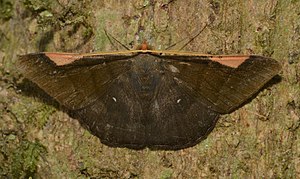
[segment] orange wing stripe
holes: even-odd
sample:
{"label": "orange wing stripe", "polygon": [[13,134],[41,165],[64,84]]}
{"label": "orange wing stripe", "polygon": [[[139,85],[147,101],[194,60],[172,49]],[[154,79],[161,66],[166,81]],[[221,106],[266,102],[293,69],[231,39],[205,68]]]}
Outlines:
{"label": "orange wing stripe", "polygon": [[222,64],[233,68],[237,68],[240,65],[247,59],[250,57],[248,56],[217,56],[215,57],[211,57],[210,59],[217,62]]}
{"label": "orange wing stripe", "polygon": [[46,56],[57,65],[59,66],[63,66],[64,65],[69,64],[83,57],[84,56],[76,54],[68,53],[45,53]]}

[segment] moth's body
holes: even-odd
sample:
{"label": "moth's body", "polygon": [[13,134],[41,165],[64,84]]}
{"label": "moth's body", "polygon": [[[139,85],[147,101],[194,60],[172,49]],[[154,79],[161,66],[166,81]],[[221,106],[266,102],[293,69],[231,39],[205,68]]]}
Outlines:
{"label": "moth's body", "polygon": [[212,129],[217,121],[219,114],[229,113],[237,108],[255,93],[280,70],[280,66],[276,61],[269,58],[257,56],[216,56],[182,52],[160,51],[148,50],[143,47],[139,50],[90,54],[42,53],[21,56],[19,66],[24,75],[37,84],[51,96],[67,108],[74,112],[83,124],[89,128],[91,132],[100,138],[103,143],[111,146],[126,147],[139,149],[146,147],[157,149],[179,149],[195,145],[201,140],[205,138]]}
{"label": "moth's body", "polygon": [[132,85],[132,87],[137,93],[137,94],[141,100],[142,98],[144,102],[149,103],[154,99],[157,92],[160,81],[163,76],[162,71],[161,60],[159,59],[155,59],[155,57],[147,55],[148,54],[140,54],[138,60],[132,60],[132,70],[128,72],[130,77],[129,79]]}

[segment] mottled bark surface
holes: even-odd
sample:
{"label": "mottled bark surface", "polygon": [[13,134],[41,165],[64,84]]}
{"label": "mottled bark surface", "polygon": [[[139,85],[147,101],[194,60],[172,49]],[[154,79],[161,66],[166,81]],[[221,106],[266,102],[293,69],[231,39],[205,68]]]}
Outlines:
{"label": "mottled bark surface", "polygon": [[[183,178],[216,177],[295,178],[300,175],[300,118],[300,69],[299,65],[300,51],[300,0],[269,0],[261,1],[223,0],[186,1],[180,0],[142,0],[120,1],[63,0],[52,1],[30,0],[15,1],[3,0],[0,4],[0,128],[0,177],[10,177],[21,178],[33,176],[40,178],[135,178]],[[197,38],[186,46],[184,50],[204,53],[219,54],[257,54],[271,57],[282,63],[281,82],[263,90],[248,104],[229,115],[222,116],[213,132],[202,142],[194,147],[177,151],[151,151],[147,149],[137,151],[124,148],[112,148],[100,143],[98,139],[79,125],[78,121],[69,117],[59,105],[31,87],[30,83],[22,78],[15,66],[18,54],[42,51],[86,52],[97,51],[125,50],[122,46],[112,39],[110,43],[103,29],[131,49],[145,40],[157,49],[164,49],[186,37],[185,41],[174,46],[173,50],[179,49],[200,30],[206,23],[210,24]]]}

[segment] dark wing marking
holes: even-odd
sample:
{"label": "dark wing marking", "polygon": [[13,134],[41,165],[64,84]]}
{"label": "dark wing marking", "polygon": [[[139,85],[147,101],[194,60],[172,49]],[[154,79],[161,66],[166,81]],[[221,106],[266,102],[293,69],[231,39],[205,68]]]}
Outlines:
{"label": "dark wing marking", "polygon": [[223,114],[231,112],[237,108],[242,104],[261,88],[266,83],[279,72],[281,68],[278,62],[270,58],[258,56],[250,56],[246,59],[242,58],[243,62],[235,68],[233,67],[224,65],[216,61],[212,61],[210,57],[206,56],[176,56],[162,56],[166,61],[165,69],[172,73],[177,82],[184,84],[189,87],[189,94],[202,99],[202,103],[215,111]]}
{"label": "dark wing marking", "polygon": [[82,108],[92,103],[109,89],[110,84],[121,74],[131,69],[131,62],[129,59],[132,55],[127,56],[113,55],[104,55],[82,56],[78,55],[79,57],[73,54],[72,56],[74,60],[70,63],[65,63],[66,65],[59,66],[58,62],[65,62],[66,60],[65,55],[56,54],[55,61],[52,53],[40,53],[36,54],[30,54],[19,57],[18,66],[23,75],[35,83],[47,93],[66,107],[72,110]]}
{"label": "dark wing marking", "polygon": [[138,149],[146,147],[154,149],[170,149],[174,150],[196,145],[200,140],[204,139],[213,128],[218,118],[218,113],[211,110],[201,103],[201,99],[195,98],[181,89],[187,87],[177,83],[172,74],[163,69],[161,59],[146,54],[142,54],[132,59],[132,70],[122,74],[111,84],[111,88],[100,98],[90,105],[82,109],[75,111],[84,124],[88,126],[92,133],[99,137],[103,143],[112,146],[120,146]]}

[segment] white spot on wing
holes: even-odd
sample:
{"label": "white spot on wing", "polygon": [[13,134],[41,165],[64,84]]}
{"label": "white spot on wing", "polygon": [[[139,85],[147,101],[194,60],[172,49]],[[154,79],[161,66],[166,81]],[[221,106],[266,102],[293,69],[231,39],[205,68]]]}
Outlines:
{"label": "white spot on wing", "polygon": [[179,102],[180,104],[181,99],[179,99],[176,101],[178,105]]}
{"label": "white spot on wing", "polygon": [[158,110],[159,110],[159,105],[156,99],[154,103],[154,108]]}
{"label": "white spot on wing", "polygon": [[180,72],[175,66],[171,65],[168,66],[170,71],[174,73],[179,73]]}
{"label": "white spot on wing", "polygon": [[190,66],[192,64],[185,62],[179,62],[179,64]]}
{"label": "white spot on wing", "polygon": [[181,80],[176,77],[173,77],[173,78],[177,83],[181,84],[183,82]]}
{"label": "white spot on wing", "polygon": [[117,102],[117,99],[114,97],[111,98],[115,101],[113,102]]}

